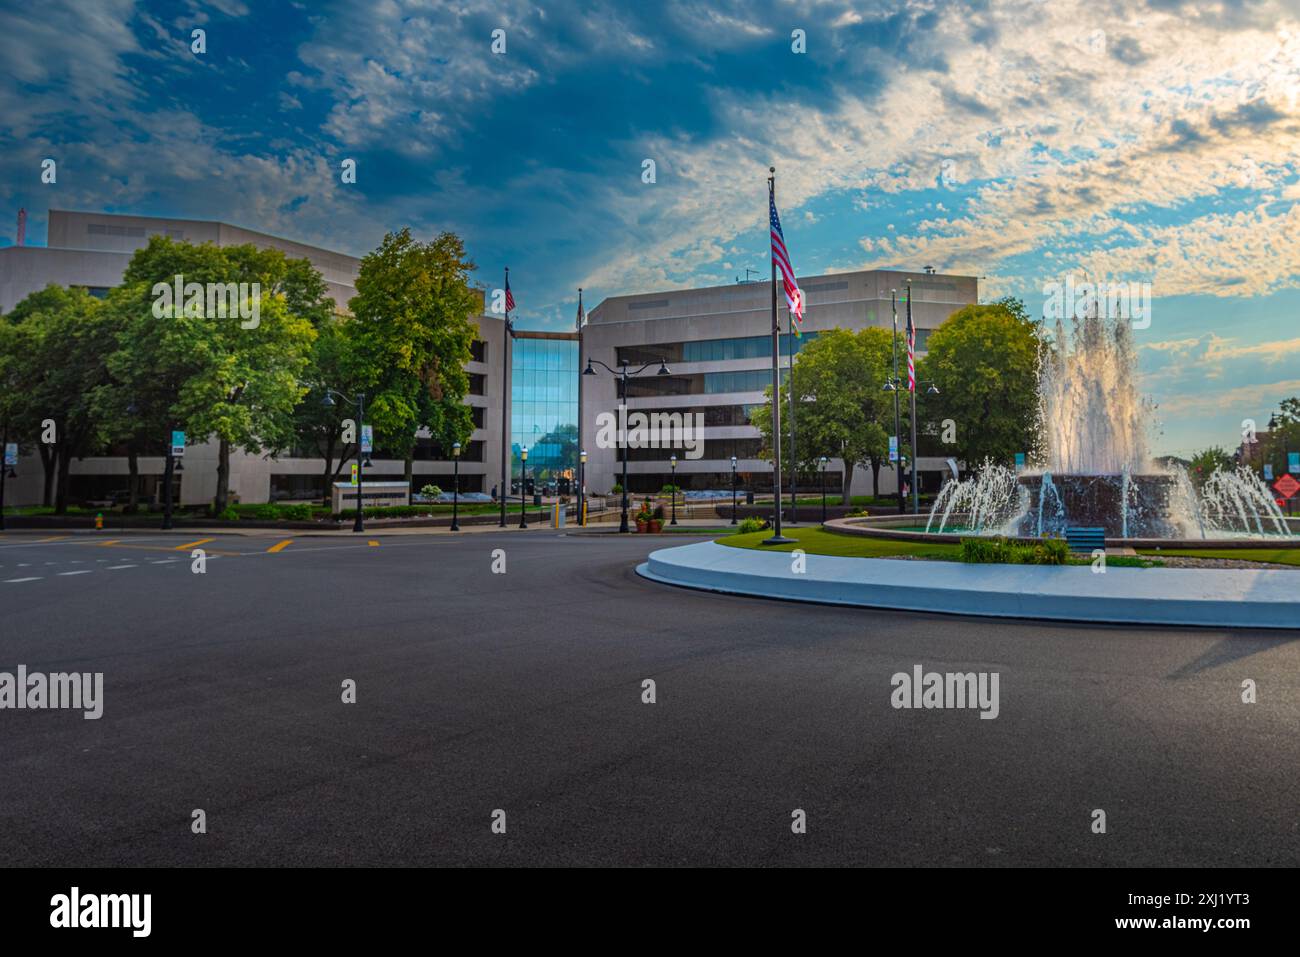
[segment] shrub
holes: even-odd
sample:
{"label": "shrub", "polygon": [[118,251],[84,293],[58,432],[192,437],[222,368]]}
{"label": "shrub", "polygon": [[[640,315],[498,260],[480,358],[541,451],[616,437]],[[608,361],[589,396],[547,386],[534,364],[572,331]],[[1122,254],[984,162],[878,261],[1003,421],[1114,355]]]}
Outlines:
{"label": "shrub", "polygon": [[657,505],[654,509],[652,515],[653,519],[661,521],[665,518],[665,508],[661,505]]}
{"label": "shrub", "polygon": [[1047,565],[1062,565],[1067,564],[1069,556],[1068,544],[1063,539],[1055,538],[1045,538],[1033,547],[1035,563]]}
{"label": "shrub", "polygon": [[431,501],[436,501],[443,492],[439,486],[432,484],[427,484],[421,488],[421,494]]}
{"label": "shrub", "polygon": [[960,556],[962,561],[968,563],[1032,564],[1048,565],[1062,565],[1067,563],[1069,554],[1067,544],[1061,539],[1045,539],[1032,545],[1015,542],[1000,536],[987,538],[982,537],[962,538],[960,545]]}
{"label": "shrub", "polygon": [[661,494],[672,495],[680,492],[680,487],[673,484],[664,484],[661,489]]}
{"label": "shrub", "polygon": [[238,509],[231,505],[228,506],[216,516],[217,519],[227,521],[237,521],[240,517]]}
{"label": "shrub", "polygon": [[296,521],[310,521],[313,517],[313,510],[311,505],[306,503],[300,504],[281,506],[281,517],[285,519]]}
{"label": "shrub", "polygon": [[282,517],[281,508],[278,504],[268,503],[255,506],[253,510],[253,517],[259,520],[277,520]]}
{"label": "shrub", "polygon": [[611,489],[610,495],[621,495],[623,491],[622,483],[614,483]]}
{"label": "shrub", "polygon": [[764,527],[764,523],[755,517],[751,516],[742,520],[737,528],[737,534],[741,534],[752,533],[762,531]]}

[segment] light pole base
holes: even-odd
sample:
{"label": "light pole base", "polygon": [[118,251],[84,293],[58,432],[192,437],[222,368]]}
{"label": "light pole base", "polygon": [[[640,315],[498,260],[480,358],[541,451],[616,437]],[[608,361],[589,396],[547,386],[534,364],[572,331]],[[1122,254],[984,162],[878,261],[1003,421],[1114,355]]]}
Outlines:
{"label": "light pole base", "polygon": [[773,536],[764,540],[759,544],[766,545],[777,545],[792,544],[797,542],[797,540],[783,536]]}

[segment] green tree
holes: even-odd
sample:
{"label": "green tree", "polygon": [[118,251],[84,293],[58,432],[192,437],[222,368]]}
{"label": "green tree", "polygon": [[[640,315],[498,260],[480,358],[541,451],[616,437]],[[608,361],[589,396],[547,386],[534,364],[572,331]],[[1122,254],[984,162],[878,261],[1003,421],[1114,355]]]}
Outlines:
{"label": "green tree", "polygon": [[1222,448],[1216,446],[1200,451],[1193,455],[1188,467],[1189,477],[1198,488],[1213,472],[1220,468],[1228,469],[1234,466],[1233,456]]}
{"label": "green tree", "polygon": [[[113,383],[112,394],[99,396],[104,405],[131,410],[150,435],[181,427],[194,442],[217,438],[219,449],[215,511],[224,510],[228,501],[230,451],[237,446],[254,453],[280,451],[293,443],[293,412],[306,389],[299,383],[307,370],[316,324],[327,321],[332,309],[324,284],[307,261],[290,261],[279,250],[190,244],[156,236],[132,257],[121,284],[109,297],[109,308],[122,312],[123,326],[109,364]],[[180,275],[185,283],[258,283],[258,320],[255,326],[237,316],[207,315],[207,309],[190,311],[181,304],[155,310],[155,283],[171,284]]]}
{"label": "green tree", "polygon": [[1042,342],[1038,324],[1030,319],[1020,301],[1012,299],[985,305],[969,305],[957,311],[929,335],[926,355],[918,364],[918,378],[931,380],[940,392],[937,396],[918,391],[918,416],[926,434],[943,436],[943,420],[951,419],[956,430],[949,455],[976,469],[986,460],[1010,464],[1017,452],[1027,452],[1036,447],[1037,415],[1037,379]]}
{"label": "green tree", "polygon": [[114,345],[116,330],[102,302],[81,289],[50,286],[25,298],[4,320],[5,331],[0,338],[0,378],[6,385],[5,410],[8,429],[15,437],[37,447],[45,472],[43,504],[53,503],[58,514],[66,512],[71,461],[98,452],[106,438],[95,413],[93,395],[108,379],[106,360]]}
{"label": "green tree", "polygon": [[1300,397],[1292,397],[1281,401],[1279,411],[1271,415],[1267,430],[1259,434],[1259,446],[1250,459],[1250,464],[1262,474],[1264,463],[1271,464],[1275,480],[1288,471],[1288,453],[1300,452]]}
{"label": "green tree", "polygon": [[464,365],[470,358],[475,329],[471,319],[481,298],[468,282],[474,264],[467,260],[461,239],[447,232],[424,244],[413,239],[408,228],[399,232],[386,234],[380,246],[363,258],[356,283],[357,294],[349,301],[347,377],[368,395],[367,413],[376,435],[376,443],[403,456],[409,482],[418,430],[423,427],[446,449],[455,441],[466,442],[473,428],[471,410],[463,402],[470,383]]}
{"label": "green tree", "polygon": [[[888,458],[888,436],[892,433],[893,411],[891,395],[882,390],[891,370],[892,332],[878,328],[867,328],[854,332],[837,328],[822,332],[803,346],[795,360],[793,374],[797,397],[794,460],[800,472],[813,473],[821,456],[842,458],[845,464],[842,488],[843,501],[848,504],[854,469],[867,466],[873,473],[873,493],[877,492],[879,471]],[[772,445],[770,392],[767,388],[768,402],[752,411],[749,421],[761,431],[764,445],[759,455],[770,456]],[[780,391],[783,434],[783,458],[791,455],[788,438],[789,378],[783,378]]]}

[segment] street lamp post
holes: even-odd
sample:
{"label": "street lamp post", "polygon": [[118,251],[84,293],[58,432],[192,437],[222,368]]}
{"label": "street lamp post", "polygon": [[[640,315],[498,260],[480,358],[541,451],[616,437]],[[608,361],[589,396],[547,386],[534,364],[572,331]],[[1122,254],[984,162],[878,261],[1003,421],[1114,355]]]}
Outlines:
{"label": "street lamp post", "polygon": [[677,464],[677,457],[674,453],[670,458],[670,464],[672,480],[671,488],[672,506],[672,515],[670,524],[674,526],[678,524],[676,517],[676,502],[677,486],[675,476],[675,471]]}
{"label": "street lamp post", "polygon": [[[364,532],[363,507],[363,472],[367,461],[362,450],[362,434],[358,434],[356,444],[357,474],[356,513],[353,529],[354,533]],[[344,394],[326,387],[324,391],[323,405],[328,408],[335,405],[334,396],[345,402],[355,402],[357,406],[357,416],[356,429],[363,434],[364,426],[364,408],[365,394],[359,391],[354,399],[348,397]]]}
{"label": "street lamp post", "polygon": [[579,462],[579,484],[578,507],[578,517],[580,526],[585,526],[585,466],[587,462],[587,451],[584,449],[580,451]]}
{"label": "street lamp post", "polygon": [[[898,479],[897,483],[898,505],[899,514],[904,514],[905,510],[902,476],[900,421],[900,397],[896,388],[894,390],[894,441],[897,447],[898,459],[896,465]],[[896,289],[891,289],[891,303],[893,330],[893,368],[891,382],[897,383],[898,379],[898,351],[897,347],[898,331],[898,322],[896,296]]]}
{"label": "street lamp post", "polygon": [[528,527],[526,521],[526,510],[527,506],[526,499],[526,482],[528,451],[527,445],[521,447],[521,476],[520,480],[521,492],[521,519],[519,529],[525,529]]}
{"label": "street lamp post", "polygon": [[825,524],[827,517],[827,511],[826,488],[825,479],[828,460],[827,456],[821,456],[819,460],[821,476],[822,514],[822,523]]}
{"label": "street lamp post", "polygon": [[732,474],[733,507],[731,520],[730,524],[737,525],[737,459],[735,455],[731,455],[730,461]]}
{"label": "street lamp post", "polygon": [[5,530],[4,517],[4,507],[5,485],[6,476],[17,478],[12,466],[8,461],[7,453],[8,447],[8,429],[7,422],[3,434],[3,441],[0,441],[0,531]]}
{"label": "street lamp post", "polygon": [[[917,485],[918,456],[917,451],[917,418],[915,410],[915,390],[911,394],[911,412],[912,452],[910,460],[913,507],[914,514],[919,512],[919,489]],[[897,402],[897,392],[906,385],[895,377],[886,380],[883,391],[894,392]],[[925,384],[927,395],[939,395],[940,391],[932,380],[916,381],[917,388]],[[902,457],[900,448],[900,478],[901,474]],[[899,486],[901,498],[901,481]]]}
{"label": "street lamp post", "polygon": [[459,474],[459,461],[462,447],[460,441],[455,441],[452,446],[454,467],[453,502],[453,519],[449,531],[455,532],[460,530],[458,522],[458,496]]}
{"label": "street lamp post", "polygon": [[[582,375],[598,375],[592,365],[600,365],[611,374],[619,377],[620,385],[620,410],[625,407],[627,396],[627,379],[638,375],[655,363],[646,363],[633,372],[629,371],[628,364],[625,360],[619,363],[620,367],[617,371],[599,360],[588,357],[587,365]],[[629,533],[629,501],[628,492],[626,414],[621,415],[622,481],[620,533]],[[671,374],[663,358],[658,359],[659,368],[655,376],[666,376]]]}

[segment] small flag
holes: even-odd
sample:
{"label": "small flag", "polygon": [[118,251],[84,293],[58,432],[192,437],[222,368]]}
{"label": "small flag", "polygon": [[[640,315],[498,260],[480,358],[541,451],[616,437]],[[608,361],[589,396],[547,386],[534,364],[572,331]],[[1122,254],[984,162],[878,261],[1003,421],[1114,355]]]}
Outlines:
{"label": "small flag", "polygon": [[586,323],[586,316],[583,305],[582,290],[583,289],[579,288],[579,296],[576,320],[576,328],[580,331]]}
{"label": "small flag", "polygon": [[510,288],[508,274],[505,280],[505,310],[508,315],[511,310],[515,309],[515,301]]}
{"label": "small flag", "polygon": [[803,314],[803,301],[784,241],[783,234],[774,198],[774,188],[770,186],[769,195],[770,217],[770,229],[772,256],[781,274],[789,312],[801,323]]}

